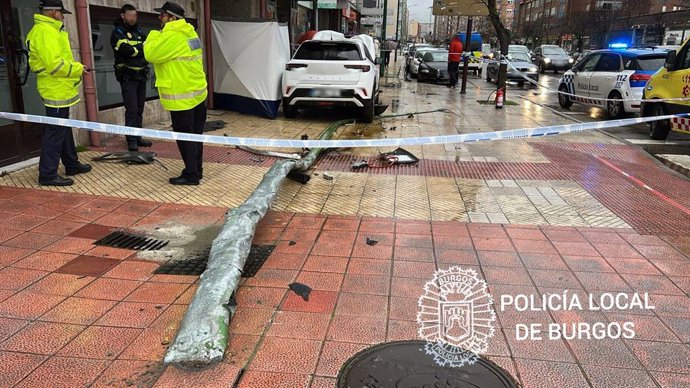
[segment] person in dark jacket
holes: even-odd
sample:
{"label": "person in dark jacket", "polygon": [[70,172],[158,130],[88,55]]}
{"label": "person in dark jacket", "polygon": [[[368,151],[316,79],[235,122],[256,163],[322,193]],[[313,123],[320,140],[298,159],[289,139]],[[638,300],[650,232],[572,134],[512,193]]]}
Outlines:
{"label": "person in dark jacket", "polygon": [[448,87],[456,88],[458,84],[459,74],[459,65],[462,58],[463,46],[458,35],[455,35],[452,39],[449,46],[448,66],[448,70],[450,78],[450,82]]}
{"label": "person in dark jacket", "polygon": [[[141,128],[143,123],[143,114],[146,96],[146,91],[149,69],[148,63],[144,57],[143,44],[146,38],[146,34],[137,24],[137,12],[135,7],[126,3],[122,8],[120,17],[114,23],[115,27],[111,35],[110,42],[114,52],[116,77],[121,86],[122,93],[125,110],[125,126]],[[139,147],[150,147],[152,143],[137,136],[128,136],[126,138],[129,151],[138,151]]]}

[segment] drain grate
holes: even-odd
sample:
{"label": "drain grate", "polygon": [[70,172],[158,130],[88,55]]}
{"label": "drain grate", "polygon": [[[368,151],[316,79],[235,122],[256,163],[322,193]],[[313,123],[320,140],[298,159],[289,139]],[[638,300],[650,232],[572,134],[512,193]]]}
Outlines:
{"label": "drain grate", "polygon": [[[209,247],[196,251],[189,255],[187,259],[183,260],[171,260],[163,264],[156,269],[153,273],[161,274],[198,276],[202,274],[206,268],[211,248]],[[242,272],[242,277],[254,277],[274,250],[276,245],[252,245],[250,252]]]}
{"label": "drain grate", "polygon": [[93,244],[97,245],[113,247],[124,249],[139,250],[158,250],[166,246],[169,242],[169,241],[150,238],[142,235],[137,235],[126,232],[116,231],[102,238]]}

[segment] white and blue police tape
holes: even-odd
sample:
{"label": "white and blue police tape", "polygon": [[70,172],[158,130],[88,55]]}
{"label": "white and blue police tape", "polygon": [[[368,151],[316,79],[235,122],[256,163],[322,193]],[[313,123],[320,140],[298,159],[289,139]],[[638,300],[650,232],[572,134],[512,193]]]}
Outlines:
{"label": "white and blue police tape", "polygon": [[4,112],[0,112],[0,118],[17,121],[38,123],[86,129],[92,131],[121,135],[132,135],[158,139],[190,141],[221,145],[265,147],[272,148],[353,148],[376,147],[391,147],[440,144],[460,143],[546,136],[600,129],[604,129],[670,119],[674,117],[685,117],[690,114],[671,115],[570,124],[531,128],[512,129],[508,130],[462,134],[405,138],[362,139],[354,140],[317,140],[271,139],[205,135],[129,127],[125,126],[70,119],[65,119],[43,116]]}

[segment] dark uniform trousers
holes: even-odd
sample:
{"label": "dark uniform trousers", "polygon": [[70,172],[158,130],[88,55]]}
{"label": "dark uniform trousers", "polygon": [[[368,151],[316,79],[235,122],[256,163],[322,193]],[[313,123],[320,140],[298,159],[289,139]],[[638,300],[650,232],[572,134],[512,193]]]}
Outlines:
{"label": "dark uniform trousers", "polygon": [[[146,92],[147,82],[145,78],[131,77],[127,77],[125,76],[121,82],[122,95],[125,109],[125,125],[132,127],[142,128],[143,124],[143,115],[146,96]],[[127,144],[138,144],[138,141],[142,138],[139,136],[126,135]]]}
{"label": "dark uniform trousers", "polygon": [[[203,134],[206,118],[206,111],[205,100],[192,109],[181,111],[170,111],[173,131],[177,132],[199,134]],[[196,181],[202,178],[203,172],[202,162],[203,156],[203,142],[177,141],[178,148],[185,165],[184,171],[183,169],[181,176],[189,180]]]}
{"label": "dark uniform trousers", "polygon": [[450,78],[450,82],[449,86],[453,87],[457,85],[459,80],[459,66],[460,62],[450,61],[452,62],[448,62],[448,70]]}
{"label": "dark uniform trousers", "polygon": [[[67,171],[69,171],[80,167],[72,132],[72,128],[54,125],[46,125],[43,132],[39,164],[39,179],[51,179],[56,177],[60,158]],[[46,116],[50,117],[68,119],[70,108],[54,108],[46,106]]]}

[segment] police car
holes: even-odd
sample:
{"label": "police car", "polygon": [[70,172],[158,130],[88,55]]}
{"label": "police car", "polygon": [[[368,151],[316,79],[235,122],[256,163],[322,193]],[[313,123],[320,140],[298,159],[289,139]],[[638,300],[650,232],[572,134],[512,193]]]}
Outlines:
{"label": "police car", "polygon": [[574,102],[605,109],[611,118],[619,118],[628,113],[640,113],[640,101],[632,101],[642,99],[643,90],[647,82],[655,72],[664,65],[667,50],[645,49],[607,49],[590,52],[571,69],[567,71],[559,81],[558,91],[576,95],[559,94],[559,103],[562,108],[569,108]]}

